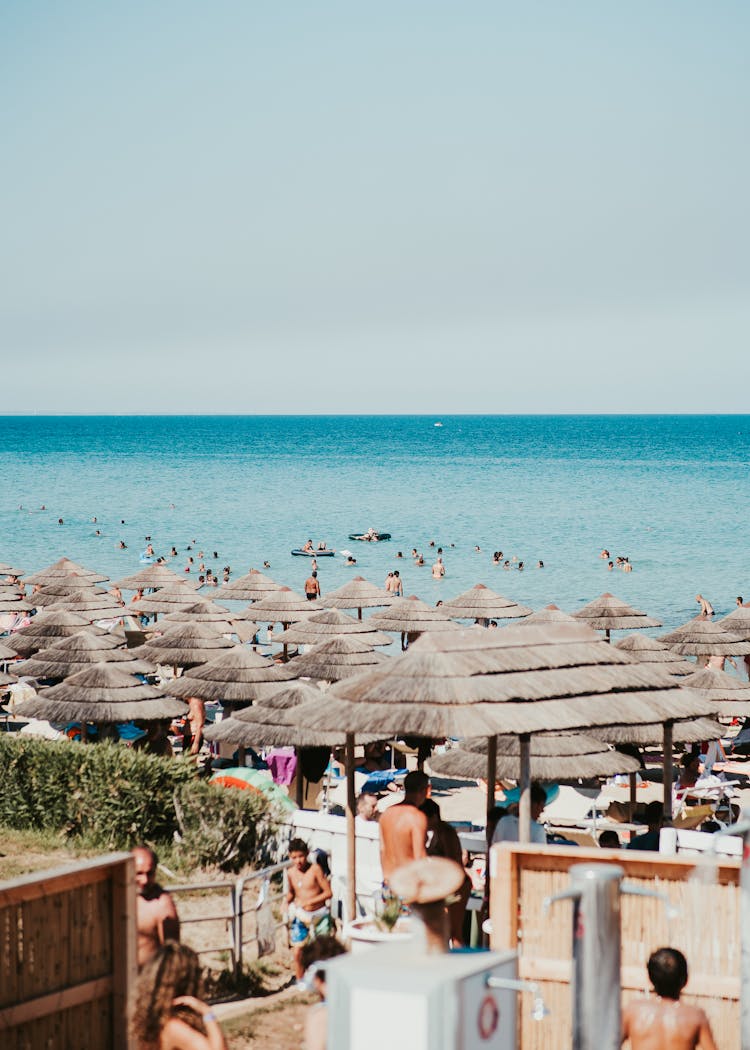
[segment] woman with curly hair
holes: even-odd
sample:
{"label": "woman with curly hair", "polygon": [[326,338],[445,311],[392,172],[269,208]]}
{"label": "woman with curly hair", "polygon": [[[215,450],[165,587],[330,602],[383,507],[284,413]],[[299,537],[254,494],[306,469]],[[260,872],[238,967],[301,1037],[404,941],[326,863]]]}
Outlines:
{"label": "woman with curly hair", "polygon": [[201,991],[201,969],[197,955],[192,949],[173,941],[167,941],[162,950],[142,968],[137,987],[137,997],[131,1023],[131,1031],[138,1043],[139,1050],[228,1050],[225,1038],[216,1016],[208,1005],[199,998]]}

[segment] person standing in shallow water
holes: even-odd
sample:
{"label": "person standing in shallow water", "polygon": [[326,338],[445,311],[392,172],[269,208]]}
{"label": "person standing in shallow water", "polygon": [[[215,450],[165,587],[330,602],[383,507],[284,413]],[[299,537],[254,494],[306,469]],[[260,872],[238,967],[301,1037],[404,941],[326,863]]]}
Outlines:
{"label": "person standing in shallow water", "polygon": [[305,582],[304,588],[306,597],[309,601],[313,601],[320,597],[321,591],[319,582],[317,578],[317,571],[313,570],[310,576]]}

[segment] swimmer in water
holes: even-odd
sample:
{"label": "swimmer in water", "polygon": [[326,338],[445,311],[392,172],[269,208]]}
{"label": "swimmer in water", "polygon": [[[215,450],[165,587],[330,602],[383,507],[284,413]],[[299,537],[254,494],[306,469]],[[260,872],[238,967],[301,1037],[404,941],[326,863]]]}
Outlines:
{"label": "swimmer in water", "polygon": [[715,611],[711,603],[700,594],[697,594],[695,600],[700,606],[700,616],[705,617],[709,617],[714,615]]}
{"label": "swimmer in water", "polygon": [[699,1047],[703,1050],[717,1050],[708,1018],[702,1009],[679,1001],[688,979],[688,965],[683,953],[671,948],[661,948],[649,957],[647,968],[657,998],[633,999],[626,1007],[623,1014],[622,1041],[629,1040],[632,1050],[694,1050]]}

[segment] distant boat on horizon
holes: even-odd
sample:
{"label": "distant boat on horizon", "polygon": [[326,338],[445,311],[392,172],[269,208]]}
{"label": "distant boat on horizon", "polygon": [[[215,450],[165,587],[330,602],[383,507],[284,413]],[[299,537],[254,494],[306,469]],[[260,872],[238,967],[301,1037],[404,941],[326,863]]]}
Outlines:
{"label": "distant boat on horizon", "polygon": [[434,425],[436,427],[442,427],[443,425],[443,423],[439,421],[437,422],[435,422]]}

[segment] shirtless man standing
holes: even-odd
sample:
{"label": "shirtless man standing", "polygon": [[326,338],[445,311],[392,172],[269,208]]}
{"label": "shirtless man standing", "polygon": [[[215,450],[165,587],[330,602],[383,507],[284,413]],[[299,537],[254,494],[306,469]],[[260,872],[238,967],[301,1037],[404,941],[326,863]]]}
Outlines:
{"label": "shirtless man standing", "polygon": [[419,808],[428,797],[430,788],[429,778],[424,772],[415,770],[408,773],[404,781],[405,796],[403,802],[387,808],[380,818],[380,851],[382,871],[384,883],[388,883],[393,871],[415,859],[420,859],[426,857],[427,817]]}
{"label": "shirtless man standing", "polygon": [[[288,916],[291,921],[291,936],[297,981],[304,977],[304,968],[301,957],[304,944],[316,935],[318,924],[329,915],[328,903],[332,896],[331,884],[319,864],[310,862],[308,858],[309,848],[303,840],[295,838],[289,842],[289,857],[292,866],[289,870],[288,889],[286,900]],[[329,933],[330,929],[328,925],[324,932]]]}
{"label": "shirtless man standing", "polygon": [[687,960],[678,950],[663,947],[652,954],[648,962],[648,973],[657,997],[632,1000],[625,1009],[623,1016],[623,1042],[629,1039],[632,1050],[694,1050],[699,1047],[703,1050],[717,1050],[708,1018],[702,1009],[680,1002],[680,995],[688,980]]}
{"label": "shirtless man standing", "polygon": [[319,597],[321,592],[319,583],[317,577],[317,571],[313,570],[310,576],[305,582],[304,587],[306,596],[309,601],[314,601]]}
{"label": "shirtless man standing", "polygon": [[179,941],[180,935],[179,919],[172,896],[155,881],[158,858],[152,849],[140,845],[133,850],[138,895],[136,902],[137,936],[137,961],[140,968],[159,951],[167,940]]}
{"label": "shirtless man standing", "polygon": [[432,576],[437,579],[441,578],[445,576],[445,567],[441,557],[438,557],[436,561],[432,567]]}

